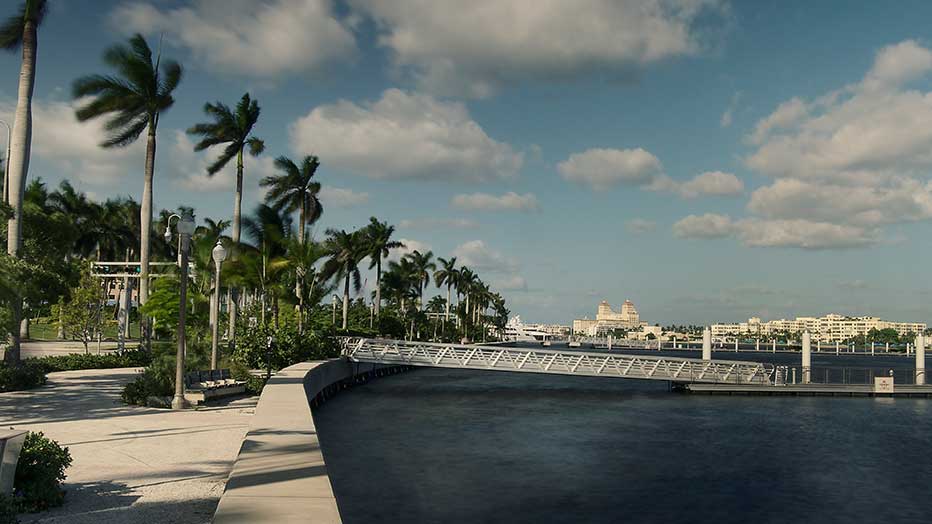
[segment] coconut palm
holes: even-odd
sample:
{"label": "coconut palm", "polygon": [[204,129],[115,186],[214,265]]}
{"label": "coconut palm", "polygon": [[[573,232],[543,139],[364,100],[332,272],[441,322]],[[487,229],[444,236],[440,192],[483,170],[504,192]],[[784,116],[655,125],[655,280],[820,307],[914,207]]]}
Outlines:
{"label": "coconut palm", "polygon": [[287,157],[281,156],[276,159],[274,165],[282,174],[275,176],[268,176],[260,182],[260,186],[270,188],[265,198],[277,210],[285,210],[289,213],[299,212],[299,242],[305,242],[305,224],[312,224],[318,220],[322,214],[323,209],[318,197],[321,187],[320,183],[312,180],[320,164],[317,156],[309,155],[303,159],[300,167]]}
{"label": "coconut palm", "polygon": [[[201,140],[195,144],[194,151],[201,151],[216,145],[227,145],[216,160],[208,166],[207,173],[211,177],[226,166],[233,157],[237,158],[236,173],[236,181],[232,230],[233,251],[235,259],[237,247],[241,240],[241,216],[243,169],[243,153],[247,146],[251,155],[258,156],[264,149],[264,141],[250,135],[258,119],[261,110],[257,103],[246,92],[234,110],[219,101],[215,104],[206,103],[203,109],[206,115],[211,118],[212,122],[196,124],[186,131],[190,134],[200,136]],[[236,313],[236,288],[231,286],[228,298],[229,322],[230,339],[232,343],[235,331]]]}
{"label": "coconut palm", "polygon": [[395,230],[394,226],[390,225],[386,222],[381,222],[375,217],[370,217],[370,222],[366,227],[365,231],[366,239],[366,253],[370,260],[369,269],[376,268],[376,287],[375,308],[374,313],[377,318],[380,312],[381,304],[382,272],[382,260],[390,255],[390,249],[401,248],[405,246],[400,242],[391,240]]}
{"label": "coconut palm", "polygon": [[449,320],[451,294],[451,290],[456,281],[458,275],[458,271],[455,267],[456,263],[456,257],[452,257],[448,260],[438,256],[439,269],[434,273],[435,286],[440,287],[446,285],[447,291],[445,306],[444,326]]}
{"label": "coconut palm", "polygon": [[423,305],[423,290],[426,284],[430,284],[431,272],[436,269],[436,265],[433,261],[433,255],[432,250],[422,254],[419,250],[415,250],[405,256],[405,258],[411,261],[414,271],[415,284],[418,292],[418,309],[421,309]]}
{"label": "coconut palm", "polygon": [[[296,279],[295,294],[298,300],[298,332],[303,334],[304,321],[307,299],[315,295],[314,288],[320,286],[318,273],[314,265],[328,253],[324,245],[318,242],[311,241],[303,242],[292,239],[287,246],[287,254],[276,264],[283,265],[288,269],[295,271]],[[303,284],[310,280],[310,290],[305,291]]]}
{"label": "coconut palm", "polygon": [[214,104],[206,103],[203,109],[205,114],[214,121],[197,124],[188,129],[187,133],[202,137],[194,146],[194,151],[202,151],[216,145],[226,145],[219,157],[207,167],[208,176],[214,176],[236,156],[236,183],[232,232],[234,243],[240,243],[242,186],[244,168],[243,153],[248,148],[250,154],[255,157],[264,151],[264,142],[260,139],[250,135],[259,117],[261,110],[256,100],[251,99],[247,92],[242,97],[234,110],[220,102]]}
{"label": "coconut palm", "polygon": [[[18,257],[22,242],[23,195],[29,166],[32,131],[32,101],[35,79],[38,38],[37,33],[46,13],[47,2],[43,0],[24,0],[18,12],[6,20],[0,28],[0,47],[9,51],[23,50],[14,123],[10,139],[9,177],[3,190],[7,193],[12,213],[8,220],[7,251],[12,257]],[[13,329],[12,343],[5,353],[5,359],[10,362],[17,362],[20,357],[20,339],[18,329]],[[14,304],[12,309],[14,325],[18,325],[23,306]]]}
{"label": "coconut palm", "polygon": [[478,276],[473,271],[465,267],[460,270],[460,274],[457,283],[457,292],[465,296],[465,306],[463,318],[463,326],[466,332],[467,338],[469,329],[470,319],[470,296],[473,292],[475,287],[479,282]]}
{"label": "coconut palm", "polygon": [[328,238],[325,243],[329,258],[323,266],[321,277],[325,280],[332,278],[344,280],[343,295],[342,329],[346,330],[348,326],[348,314],[350,283],[352,279],[354,289],[358,292],[361,288],[361,279],[358,264],[365,256],[363,237],[360,231],[347,232],[343,230],[327,229]]}
{"label": "coconut palm", "polygon": [[76,117],[80,122],[101,117],[107,117],[106,129],[112,134],[100,144],[102,148],[124,147],[134,143],[145,130],[147,134],[144,185],[140,213],[140,278],[139,301],[141,305],[147,301],[149,290],[150,239],[152,223],[153,180],[155,165],[157,129],[161,114],[171,108],[174,102],[173,93],[182,79],[182,66],[173,60],[162,61],[160,54],[153,58],[151,49],[143,36],[138,33],[128,40],[127,45],[115,45],[106,50],[103,57],[104,62],[116,71],[116,75],[91,75],[80,78],[74,82],[72,92],[74,99],[93,98],[76,110]]}

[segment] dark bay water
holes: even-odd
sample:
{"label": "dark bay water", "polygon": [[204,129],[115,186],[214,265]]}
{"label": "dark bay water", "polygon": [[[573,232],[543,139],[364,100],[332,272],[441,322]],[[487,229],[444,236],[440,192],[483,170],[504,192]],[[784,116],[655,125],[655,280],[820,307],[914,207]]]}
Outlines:
{"label": "dark bay water", "polygon": [[[690,395],[668,392],[665,382],[435,369],[420,369],[410,373],[383,378],[340,394],[314,413],[342,517],[347,524],[394,522],[507,523],[573,522],[929,522],[932,518],[932,403],[925,399],[738,397]],[[903,357],[813,357],[813,364],[909,368],[914,361]],[[799,355],[767,355],[778,363],[796,364]],[[743,354],[739,358],[765,361],[764,355]],[[716,352],[715,358],[734,358],[734,354]]]}

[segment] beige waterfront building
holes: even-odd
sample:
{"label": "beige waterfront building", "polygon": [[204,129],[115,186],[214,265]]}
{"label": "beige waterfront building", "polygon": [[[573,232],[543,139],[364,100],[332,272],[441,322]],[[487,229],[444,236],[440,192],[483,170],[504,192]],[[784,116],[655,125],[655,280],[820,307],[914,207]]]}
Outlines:
{"label": "beige waterfront building", "polygon": [[865,316],[847,316],[832,313],[821,317],[798,317],[794,319],[783,319],[764,322],[758,317],[750,317],[747,322],[735,323],[715,324],[711,326],[712,336],[718,338],[741,335],[766,337],[777,334],[810,332],[813,340],[825,342],[842,342],[861,335],[865,335],[872,330],[894,329],[901,335],[922,333],[927,327],[926,323],[914,322],[897,322],[883,320],[877,317]]}
{"label": "beige waterfront building", "polygon": [[639,314],[633,302],[629,300],[624,300],[620,311],[615,311],[607,301],[603,300],[599,303],[595,320],[586,318],[573,320],[573,333],[580,335],[588,335],[592,336],[616,329],[639,330],[648,325],[640,320]]}

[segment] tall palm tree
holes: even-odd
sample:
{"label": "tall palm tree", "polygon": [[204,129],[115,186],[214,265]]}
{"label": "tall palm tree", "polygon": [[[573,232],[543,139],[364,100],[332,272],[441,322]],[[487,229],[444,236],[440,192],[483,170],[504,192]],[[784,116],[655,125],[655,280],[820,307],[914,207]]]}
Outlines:
{"label": "tall palm tree", "polygon": [[[323,244],[314,241],[304,242],[292,239],[287,246],[287,254],[276,264],[282,264],[288,268],[295,271],[296,277],[295,294],[298,300],[298,333],[303,333],[306,299],[314,296],[314,288],[320,284],[318,275],[314,265],[322,258],[327,255],[327,250]],[[310,290],[305,292],[304,285],[308,278],[311,282]]]}
{"label": "tall palm tree", "polygon": [[[234,110],[219,101],[215,104],[206,103],[203,109],[206,115],[211,118],[212,122],[196,124],[186,131],[190,134],[200,136],[201,140],[193,146],[195,151],[202,151],[213,146],[227,144],[221,154],[207,169],[208,175],[212,176],[226,166],[233,157],[237,158],[235,197],[232,230],[233,251],[235,259],[237,247],[241,240],[241,212],[243,173],[244,169],[243,152],[248,147],[250,154],[255,157],[264,151],[264,142],[260,139],[250,135],[259,117],[261,110],[257,102],[245,93]],[[231,344],[235,332],[237,292],[235,287],[231,287],[228,296],[229,328]]]}
{"label": "tall palm tree", "polygon": [[125,147],[135,142],[143,132],[147,131],[147,139],[143,195],[140,210],[140,273],[139,304],[147,302],[149,291],[149,271],[152,219],[153,181],[155,162],[157,129],[161,114],[171,108],[174,103],[173,93],[181,81],[183,72],[181,65],[173,60],[162,61],[160,53],[153,59],[152,52],[143,35],[136,34],[128,40],[128,45],[115,45],[106,50],[103,56],[104,63],[116,70],[117,75],[92,75],[81,77],[74,82],[72,92],[74,98],[94,97],[77,110],[75,115],[80,122],[101,117],[107,117],[106,129],[112,133],[100,146],[104,148]]}
{"label": "tall palm tree", "polygon": [[452,257],[448,260],[438,256],[437,260],[440,265],[438,270],[434,272],[435,286],[440,287],[446,284],[447,290],[447,295],[445,305],[445,310],[444,325],[449,321],[451,294],[451,290],[459,273],[456,268],[456,257]]}
{"label": "tall palm tree", "polygon": [[433,261],[433,255],[432,250],[422,254],[419,250],[415,250],[404,257],[411,261],[414,271],[415,282],[418,293],[418,309],[423,308],[423,291],[426,284],[430,284],[431,272],[436,269],[436,265]]}
{"label": "tall palm tree", "polygon": [[381,222],[375,217],[370,217],[370,223],[365,227],[366,243],[366,253],[370,260],[369,269],[376,268],[376,292],[374,313],[377,318],[380,314],[381,302],[382,272],[382,260],[390,255],[390,249],[400,248],[404,247],[403,242],[390,240],[395,230],[394,226],[390,225],[386,222]]}
{"label": "tall palm tree", "polygon": [[203,109],[206,115],[211,118],[212,122],[196,124],[186,131],[190,134],[200,136],[201,140],[194,145],[194,151],[202,151],[216,145],[227,144],[220,156],[206,168],[209,176],[213,176],[229,163],[235,156],[237,161],[236,168],[236,183],[232,234],[234,243],[240,242],[242,189],[243,174],[244,170],[243,153],[248,148],[250,154],[255,157],[264,151],[264,141],[254,136],[250,136],[254,127],[258,120],[261,110],[256,100],[251,99],[247,92],[237,104],[235,110],[220,102],[214,104],[206,103]]}
{"label": "tall palm tree", "polygon": [[265,199],[271,203],[274,208],[292,213],[299,210],[299,242],[304,242],[306,237],[305,232],[305,224],[312,224],[318,220],[322,214],[323,209],[318,196],[321,188],[320,182],[311,181],[320,165],[318,157],[309,154],[303,160],[300,167],[287,157],[281,156],[276,159],[274,165],[283,174],[275,176],[268,176],[260,182],[261,187],[270,187]]}
{"label": "tall palm tree", "polygon": [[[4,189],[7,192],[12,213],[8,220],[7,250],[9,255],[18,257],[22,242],[23,194],[26,184],[30,156],[32,129],[32,114],[31,110],[35,79],[38,38],[37,33],[46,13],[47,2],[43,0],[24,0],[17,14],[10,17],[0,27],[0,47],[9,51],[23,50],[14,123],[10,139],[9,178]],[[20,358],[20,345],[19,328],[15,327],[13,331],[12,343],[5,353],[5,359],[10,362],[17,362]],[[13,315],[14,325],[18,326],[22,312],[22,304],[14,300]]]}
{"label": "tall palm tree", "polygon": [[350,281],[352,280],[354,288],[358,293],[361,287],[361,279],[358,266],[360,261],[365,257],[364,246],[361,231],[354,231],[349,233],[344,230],[327,229],[326,245],[329,258],[324,265],[322,271],[322,279],[336,278],[344,280],[342,321],[342,329],[346,331],[348,323],[348,316]]}
{"label": "tall palm tree", "polygon": [[465,307],[463,321],[463,325],[467,339],[469,334],[470,314],[470,296],[479,281],[478,277],[473,271],[465,267],[460,270],[460,275],[457,284],[457,291],[465,296]]}

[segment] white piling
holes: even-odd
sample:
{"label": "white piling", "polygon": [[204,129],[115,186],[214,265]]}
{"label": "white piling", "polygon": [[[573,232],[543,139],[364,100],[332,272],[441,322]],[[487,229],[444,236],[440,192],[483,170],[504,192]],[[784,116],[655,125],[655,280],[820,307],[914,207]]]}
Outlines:
{"label": "white piling", "polygon": [[735,352],[737,353],[739,350],[739,345],[737,337],[736,336],[735,343]]}
{"label": "white piling", "polygon": [[755,341],[755,350],[758,351],[760,350],[760,341],[761,340],[757,339]]}
{"label": "white piling", "polygon": [[923,333],[919,333],[916,338],[916,358],[915,362],[916,372],[916,385],[924,385],[926,381],[925,380],[925,345]]}
{"label": "white piling", "polygon": [[840,349],[840,342],[836,340],[835,347],[835,351],[836,355],[839,355]]}
{"label": "white piling", "polygon": [[817,352],[821,352],[821,340],[818,340],[817,343]]}
{"label": "white piling", "polygon": [[802,382],[807,385],[810,381],[811,375],[811,337],[809,332],[805,331],[802,336]]}
{"label": "white piling", "polygon": [[886,342],[885,347],[885,352],[888,353],[889,353],[889,342]]}
{"label": "white piling", "polygon": [[711,360],[712,356],[711,343],[711,332],[709,328],[705,328],[703,332],[702,355],[702,360]]}
{"label": "white piling", "polygon": [[873,342],[871,342],[871,356],[874,356],[875,354],[875,343]]}
{"label": "white piling", "polygon": [[772,344],[772,353],[775,353],[776,351],[776,339],[773,339]]}
{"label": "white piling", "polygon": [[612,349],[613,336],[610,333],[607,338],[607,348],[610,352]]}

